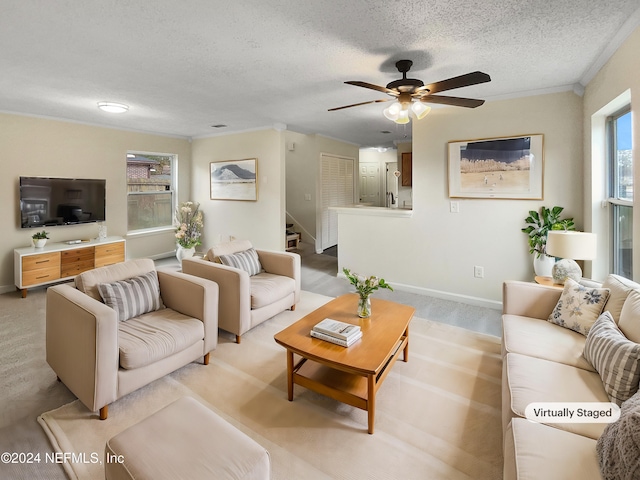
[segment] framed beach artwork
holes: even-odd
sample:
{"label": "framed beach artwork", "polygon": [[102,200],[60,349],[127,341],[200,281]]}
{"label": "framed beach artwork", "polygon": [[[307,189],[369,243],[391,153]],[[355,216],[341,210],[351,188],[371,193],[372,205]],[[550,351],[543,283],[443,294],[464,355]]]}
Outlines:
{"label": "framed beach artwork", "polygon": [[449,142],[448,151],[449,197],[456,198],[538,199],[543,199],[543,134]]}
{"label": "framed beach artwork", "polygon": [[210,195],[212,200],[227,200],[250,201],[257,201],[257,158],[250,159],[210,162]]}

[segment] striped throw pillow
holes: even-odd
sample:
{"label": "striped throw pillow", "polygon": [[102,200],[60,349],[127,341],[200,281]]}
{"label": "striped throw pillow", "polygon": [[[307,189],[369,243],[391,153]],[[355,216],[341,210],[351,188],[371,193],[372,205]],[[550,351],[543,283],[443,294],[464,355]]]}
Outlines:
{"label": "striped throw pillow", "polygon": [[615,323],[609,311],[602,314],[593,325],[588,333],[584,348],[583,354],[599,374],[603,382],[605,390],[611,401],[620,405],[638,391],[640,379],[640,345],[627,339]]}
{"label": "striped throw pillow", "polygon": [[225,265],[244,270],[251,276],[258,274],[262,269],[256,250],[253,248],[232,254],[219,256],[221,263]]}
{"label": "striped throw pillow", "polygon": [[110,283],[103,283],[98,285],[98,290],[105,304],[117,311],[119,321],[124,321],[152,311],[158,310],[164,307],[160,296],[159,283],[156,271],[152,271],[144,275]]}

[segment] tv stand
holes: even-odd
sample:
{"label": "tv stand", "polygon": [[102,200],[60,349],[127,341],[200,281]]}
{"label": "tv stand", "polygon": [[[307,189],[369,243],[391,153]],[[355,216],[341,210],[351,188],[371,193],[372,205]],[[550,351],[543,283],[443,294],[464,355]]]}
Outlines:
{"label": "tv stand", "polygon": [[22,298],[26,298],[28,289],[69,280],[82,272],[103,266],[125,261],[125,240],[121,237],[108,237],[103,240],[92,240],[75,244],[69,244],[68,242],[48,243],[43,248],[27,247],[14,249],[14,279],[17,289],[22,292]]}

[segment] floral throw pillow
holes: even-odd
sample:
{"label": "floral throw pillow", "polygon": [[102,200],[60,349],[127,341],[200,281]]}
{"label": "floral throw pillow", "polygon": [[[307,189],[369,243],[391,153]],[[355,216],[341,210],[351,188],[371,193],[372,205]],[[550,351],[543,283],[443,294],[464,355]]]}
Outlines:
{"label": "floral throw pillow", "polygon": [[587,336],[591,327],[599,317],[609,296],[609,289],[603,288],[596,288],[584,286],[573,280],[568,278],[565,283],[563,292],[557,304],[548,319],[547,321],[575,331],[583,335]]}

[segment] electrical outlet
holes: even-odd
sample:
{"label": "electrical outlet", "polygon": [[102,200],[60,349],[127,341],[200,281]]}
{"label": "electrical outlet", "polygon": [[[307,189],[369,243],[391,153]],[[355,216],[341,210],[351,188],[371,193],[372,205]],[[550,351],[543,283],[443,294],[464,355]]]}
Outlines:
{"label": "electrical outlet", "polygon": [[474,266],[474,277],[477,278],[484,278],[484,268],[481,266]]}
{"label": "electrical outlet", "polygon": [[453,213],[458,213],[460,212],[460,208],[459,203],[458,201],[451,201],[450,204],[450,212]]}

